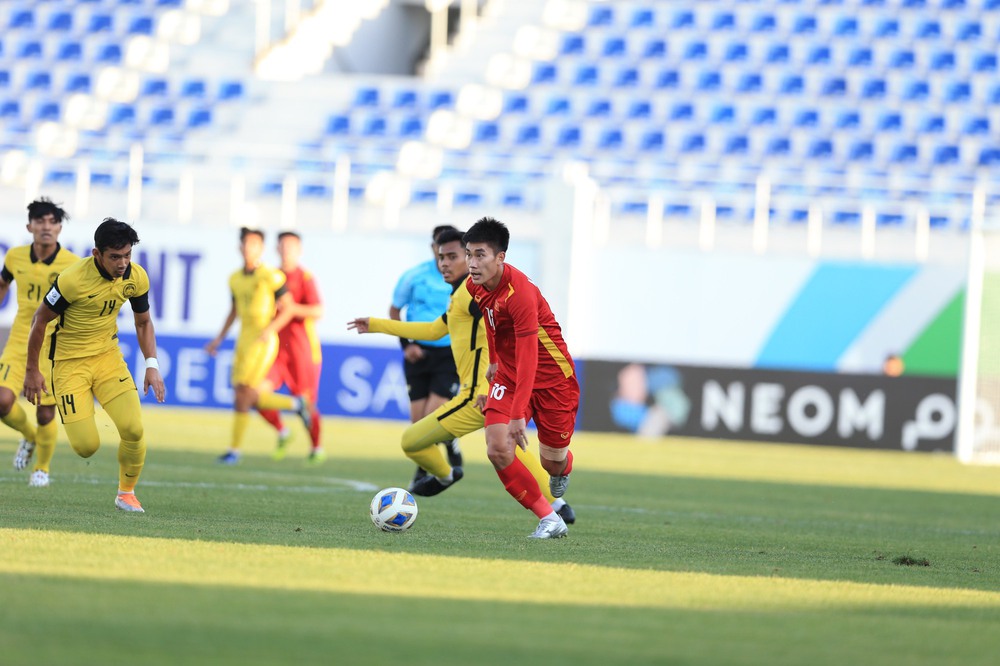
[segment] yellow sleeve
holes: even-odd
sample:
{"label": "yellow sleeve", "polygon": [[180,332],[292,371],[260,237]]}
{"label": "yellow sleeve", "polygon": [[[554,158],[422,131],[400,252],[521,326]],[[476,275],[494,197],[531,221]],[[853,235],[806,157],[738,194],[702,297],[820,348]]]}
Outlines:
{"label": "yellow sleeve", "polygon": [[448,329],[443,316],[431,322],[405,322],[371,317],[369,321],[369,332],[384,333],[414,340],[437,340],[448,334]]}

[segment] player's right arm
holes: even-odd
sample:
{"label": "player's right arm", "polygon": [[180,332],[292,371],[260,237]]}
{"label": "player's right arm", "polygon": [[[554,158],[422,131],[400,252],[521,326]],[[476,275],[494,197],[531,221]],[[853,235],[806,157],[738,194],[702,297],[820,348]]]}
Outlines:
{"label": "player's right arm", "polygon": [[448,335],[448,326],[443,316],[431,322],[404,322],[372,317],[368,319],[368,332],[375,333],[383,333],[416,340],[437,340]]}
{"label": "player's right arm", "polygon": [[[37,405],[41,396],[48,393],[45,379],[39,368],[39,357],[44,340],[48,323],[56,319],[59,315],[69,304],[60,294],[57,279],[43,301],[37,309],[33,317],[28,339],[27,358],[23,392],[27,400],[31,403]],[[62,307],[58,312],[55,307]]]}
{"label": "player's right arm", "polygon": [[235,297],[231,301],[231,308],[220,332],[214,339],[205,345],[205,349],[211,356],[215,356],[217,349],[224,339],[228,331],[236,320],[237,316]]}
{"label": "player's right arm", "polygon": [[14,279],[14,275],[9,271],[5,263],[0,271],[0,302],[1,304],[9,292],[10,286]]}

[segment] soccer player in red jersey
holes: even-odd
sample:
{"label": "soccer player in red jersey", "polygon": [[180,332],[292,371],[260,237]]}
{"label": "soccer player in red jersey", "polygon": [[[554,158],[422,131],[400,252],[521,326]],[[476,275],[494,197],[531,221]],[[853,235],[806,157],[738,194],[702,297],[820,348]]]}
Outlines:
{"label": "soccer player in red jersey", "polygon": [[[266,390],[276,390],[284,384],[293,395],[307,398],[312,406],[312,414],[310,432],[311,445],[308,462],[319,463],[326,459],[321,443],[321,417],[316,405],[322,364],[321,347],[315,328],[315,320],[322,316],[323,307],[314,276],[300,265],[302,250],[301,238],[296,232],[286,231],[279,234],[277,251],[281,259],[281,269],[286,278],[285,286],[292,296],[293,319],[279,331],[279,348],[278,355],[265,380]],[[291,433],[284,425],[277,410],[261,410],[260,414],[279,432],[278,445],[273,455],[275,460],[284,458]]]}
{"label": "soccer player in red jersey", "polygon": [[532,538],[559,538],[569,533],[566,524],[543,496],[533,475],[515,455],[515,447],[527,448],[526,421],[532,418],[537,426],[541,465],[550,474],[550,489],[554,498],[562,497],[568,484],[573,459],[569,448],[579,403],[579,389],[574,364],[563,339],[560,327],[540,291],[522,272],[504,262],[510,235],[506,226],[493,218],[483,217],[464,234],[470,275],[467,289],[484,314],[490,354],[490,363],[486,378],[491,387],[483,405],[488,455],[508,493],[541,520]]}

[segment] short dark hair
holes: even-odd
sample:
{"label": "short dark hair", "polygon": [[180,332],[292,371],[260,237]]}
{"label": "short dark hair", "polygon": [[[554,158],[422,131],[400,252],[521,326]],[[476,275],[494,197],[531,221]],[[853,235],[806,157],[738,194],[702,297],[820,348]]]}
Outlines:
{"label": "short dark hair", "polygon": [[102,253],[109,249],[118,249],[130,245],[134,246],[139,243],[139,238],[133,227],[126,223],[111,217],[106,217],[98,227],[94,236],[94,242],[98,252]]}
{"label": "short dark hair", "polygon": [[277,239],[279,241],[287,237],[292,237],[300,241],[301,241],[301,236],[297,232],[291,231],[283,231],[278,234]]}
{"label": "short dark hair", "polygon": [[509,243],[510,235],[508,228],[501,222],[489,216],[480,219],[464,234],[463,241],[466,245],[473,243],[484,243],[489,245],[496,254],[507,251]]}
{"label": "short dark hair", "polygon": [[439,225],[434,228],[432,232],[432,241],[436,244],[440,244],[438,238],[440,234],[446,231],[456,230],[455,226],[449,225]]}
{"label": "short dark hair", "polygon": [[436,244],[440,246],[454,241],[462,242],[463,240],[464,232],[452,227],[444,230],[436,235]]}
{"label": "short dark hair", "polygon": [[28,221],[39,219],[51,214],[55,219],[57,223],[61,223],[70,217],[66,211],[47,197],[42,197],[29,203],[27,207],[28,215]]}
{"label": "short dark hair", "polygon": [[246,237],[250,235],[254,235],[259,236],[264,241],[265,235],[262,230],[246,227],[241,227],[240,232],[240,241],[242,242]]}

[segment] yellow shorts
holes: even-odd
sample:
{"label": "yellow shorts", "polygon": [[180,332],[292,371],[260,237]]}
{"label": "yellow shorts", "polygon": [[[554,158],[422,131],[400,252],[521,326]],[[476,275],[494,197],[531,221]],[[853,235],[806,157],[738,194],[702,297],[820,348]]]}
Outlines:
{"label": "yellow shorts", "polygon": [[263,382],[278,355],[279,347],[277,334],[273,334],[265,343],[256,338],[249,341],[239,340],[234,351],[234,357],[231,376],[231,382],[233,386],[242,385],[255,388]]}
{"label": "yellow shorts", "polygon": [[[12,391],[16,397],[23,394],[25,372],[26,368],[27,352],[26,348],[18,352],[14,350],[6,349],[0,359],[0,387],[5,387]],[[43,344],[43,351],[39,361],[39,367],[45,379],[46,384],[49,388],[50,394],[42,394],[39,401],[40,406],[55,406],[55,400],[51,392],[51,373],[52,367],[51,362],[45,355],[48,346]]]}
{"label": "yellow shorts", "polygon": [[433,413],[441,427],[455,437],[460,437],[484,428],[484,416],[476,404],[476,397],[468,391],[460,393],[436,409]]}
{"label": "yellow shorts", "polygon": [[96,356],[61,360],[56,361],[53,366],[52,383],[55,402],[64,425],[94,417],[94,398],[103,405],[122,394],[137,389],[120,349],[115,348]]}

